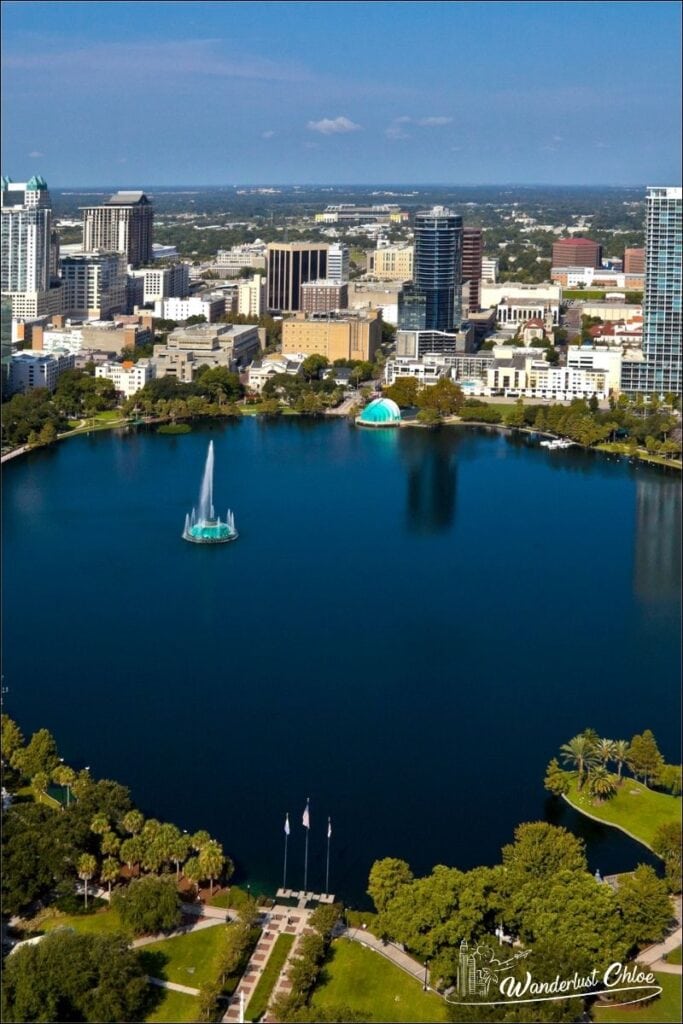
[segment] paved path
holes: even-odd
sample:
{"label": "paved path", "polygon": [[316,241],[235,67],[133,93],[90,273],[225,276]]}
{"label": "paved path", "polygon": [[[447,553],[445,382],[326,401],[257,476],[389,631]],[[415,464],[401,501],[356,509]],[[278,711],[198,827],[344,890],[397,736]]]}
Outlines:
{"label": "paved path", "polygon": [[665,955],[671,952],[682,944],[683,939],[682,920],[682,911],[681,896],[674,898],[674,910],[677,926],[662,942],[652,945],[643,950],[636,958],[639,963],[649,966],[654,970],[666,973],[681,975],[683,971],[682,965],[672,964],[663,959]]}
{"label": "paved path", "polygon": [[131,944],[132,948],[141,948],[148,945],[190,933],[226,923],[222,920],[213,918],[207,918],[207,919],[198,921],[181,926],[169,932],[158,933],[153,935],[144,936],[135,940]]}
{"label": "paved path", "polygon": [[199,996],[200,992],[199,989],[190,987],[149,976],[147,976],[147,982],[152,985],[172,991],[194,996]]}

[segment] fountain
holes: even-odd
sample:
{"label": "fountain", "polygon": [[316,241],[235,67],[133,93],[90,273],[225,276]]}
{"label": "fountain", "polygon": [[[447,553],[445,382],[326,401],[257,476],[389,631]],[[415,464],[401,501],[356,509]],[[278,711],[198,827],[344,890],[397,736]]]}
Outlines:
{"label": "fountain", "polygon": [[225,521],[216,516],[213,503],[214,446],[212,440],[209,444],[201,487],[198,510],[193,508],[191,513],[186,515],[182,538],[190,542],[206,544],[219,543],[224,543],[235,540],[238,536],[232,511],[228,510]]}

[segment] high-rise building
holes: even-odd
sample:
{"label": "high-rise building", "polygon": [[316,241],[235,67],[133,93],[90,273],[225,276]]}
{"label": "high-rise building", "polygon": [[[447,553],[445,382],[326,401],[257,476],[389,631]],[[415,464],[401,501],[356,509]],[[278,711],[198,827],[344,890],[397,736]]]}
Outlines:
{"label": "high-rise building", "polygon": [[571,266],[600,268],[602,259],[602,246],[590,239],[581,237],[573,237],[559,240],[553,243],[551,267],[571,267]]}
{"label": "high-rise building", "polygon": [[96,252],[75,254],[63,258],[61,262],[64,294],[64,308],[70,316],[79,316],[91,319],[106,319],[116,313],[126,312],[127,303],[127,282],[125,257],[119,253]]}
{"label": "high-rise building", "polygon": [[12,182],[9,178],[3,177],[1,189],[1,292],[11,301],[13,317],[32,319],[60,311],[60,291],[55,273],[54,260],[56,237],[52,229],[50,196],[44,178],[35,176],[25,183]]}
{"label": "high-rise building", "polygon": [[462,319],[461,300],[463,226],[461,217],[444,207],[436,206],[430,210],[416,213],[414,227],[414,258],[413,285],[406,288],[399,299],[399,327],[411,330],[426,330],[449,331],[459,327]]}
{"label": "high-rise building", "polygon": [[478,312],[480,308],[480,285],[482,274],[483,242],[483,232],[481,228],[463,226],[462,264],[462,283],[468,282],[469,286],[468,312]]}
{"label": "high-rise building", "polygon": [[327,313],[348,308],[348,284],[337,281],[326,279],[327,280],[307,282],[301,286],[301,310],[305,313],[312,314]]}
{"label": "high-rise building", "polygon": [[646,200],[645,261],[645,287],[643,299],[643,363],[639,391],[647,393],[681,393],[681,350],[683,323],[682,267],[683,263],[683,204],[681,187],[648,187]]}
{"label": "high-rise building", "polygon": [[645,248],[626,248],[624,252],[623,269],[624,273],[639,274],[644,274],[645,270]]}
{"label": "high-rise building", "polygon": [[337,283],[343,283],[348,281],[349,277],[349,252],[348,247],[340,243],[334,243],[329,246],[327,257],[327,280]]}
{"label": "high-rise building", "polygon": [[237,312],[242,315],[249,317],[260,317],[265,311],[265,280],[263,274],[255,274],[248,282],[240,283],[238,287]]}
{"label": "high-rise building", "polygon": [[300,295],[301,285],[309,281],[327,278],[327,261],[329,246],[325,244],[293,242],[295,243],[272,243],[267,246],[267,308],[274,311],[287,312],[298,311],[300,307]]}
{"label": "high-rise building", "polygon": [[127,265],[137,268],[151,263],[153,259],[153,206],[148,197],[141,191],[119,191],[112,195],[103,206],[83,207],[83,248],[85,252],[105,251],[125,254]]}
{"label": "high-rise building", "polygon": [[413,245],[400,244],[379,247],[368,255],[368,263],[367,268],[368,272],[381,280],[387,280],[410,281],[413,277],[414,255],[414,249]]}

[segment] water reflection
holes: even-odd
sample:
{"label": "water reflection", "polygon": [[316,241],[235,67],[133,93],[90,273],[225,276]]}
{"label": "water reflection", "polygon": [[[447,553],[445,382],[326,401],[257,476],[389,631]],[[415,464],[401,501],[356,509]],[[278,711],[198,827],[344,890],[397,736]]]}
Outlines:
{"label": "water reflection", "polygon": [[681,489],[678,478],[653,473],[649,476],[639,475],[636,486],[636,519],[634,573],[634,590],[638,597],[647,602],[664,602],[676,598],[680,590],[681,582]]}
{"label": "water reflection", "polygon": [[399,447],[401,458],[407,470],[406,518],[408,527],[412,532],[428,534],[447,531],[455,520],[457,484],[457,459],[456,454],[458,439],[454,432],[408,429],[401,431]]}

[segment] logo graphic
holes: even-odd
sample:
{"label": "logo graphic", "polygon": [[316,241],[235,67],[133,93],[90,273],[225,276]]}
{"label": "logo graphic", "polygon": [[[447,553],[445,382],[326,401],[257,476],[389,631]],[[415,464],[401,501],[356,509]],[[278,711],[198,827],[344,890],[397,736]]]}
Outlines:
{"label": "logo graphic", "polygon": [[531,950],[524,950],[503,961],[497,958],[492,948],[487,945],[480,945],[470,950],[467,942],[463,940],[460,945],[459,961],[457,973],[456,990],[461,998],[471,996],[488,996],[492,983],[498,985],[501,977],[512,969],[521,960],[529,956]]}

